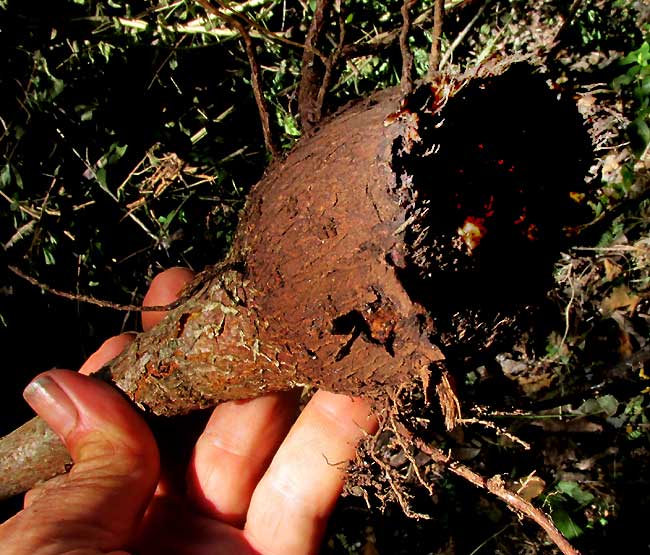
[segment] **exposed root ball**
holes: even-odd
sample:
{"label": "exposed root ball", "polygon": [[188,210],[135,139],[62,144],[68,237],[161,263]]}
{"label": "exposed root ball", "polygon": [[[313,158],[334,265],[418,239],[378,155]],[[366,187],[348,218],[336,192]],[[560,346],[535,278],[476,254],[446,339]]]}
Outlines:
{"label": "exposed root ball", "polygon": [[[338,392],[369,397],[380,407],[415,382],[423,383],[422,399],[430,401],[429,375],[438,386],[447,427],[452,425],[459,406],[449,379],[441,380],[443,353],[436,342],[459,333],[458,321],[468,329],[492,329],[496,314],[534,301],[574,212],[570,193],[576,190],[588,159],[577,117],[528,66],[516,67],[499,76],[468,76],[418,89],[400,108],[399,90],[385,91],[334,116],[320,131],[300,142],[284,161],[276,163],[251,193],[228,260],[198,277],[186,303],[171,311],[158,327],[140,336],[126,352],[100,372],[144,410],[163,416],[184,413],[235,398],[248,398],[306,383]],[[0,444],[0,465],[6,482],[28,469],[11,469],[6,444]],[[20,481],[24,488],[42,476]],[[1,482],[0,491],[16,491]]]}

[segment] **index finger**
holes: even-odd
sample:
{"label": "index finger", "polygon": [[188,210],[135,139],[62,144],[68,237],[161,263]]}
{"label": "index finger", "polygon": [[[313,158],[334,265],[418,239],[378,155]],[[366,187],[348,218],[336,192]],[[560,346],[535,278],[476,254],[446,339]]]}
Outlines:
{"label": "index finger", "polygon": [[[187,268],[175,267],[158,274],[153,280],[143,300],[143,306],[151,306],[166,305],[175,301],[183,287],[194,277],[194,273]],[[121,353],[133,339],[134,335],[128,332],[111,338],[104,342],[100,348],[87,359],[78,372],[86,375],[94,373]],[[166,312],[142,312],[142,324],[145,331],[150,329],[163,319]]]}
{"label": "index finger", "polygon": [[[177,300],[179,294],[187,283],[193,279],[194,274],[190,269],[179,267],[175,267],[158,274],[152,281],[150,287],[143,300],[143,306],[162,306],[172,303]],[[144,331],[149,330],[162,320],[167,312],[150,311],[142,312],[142,326]]]}

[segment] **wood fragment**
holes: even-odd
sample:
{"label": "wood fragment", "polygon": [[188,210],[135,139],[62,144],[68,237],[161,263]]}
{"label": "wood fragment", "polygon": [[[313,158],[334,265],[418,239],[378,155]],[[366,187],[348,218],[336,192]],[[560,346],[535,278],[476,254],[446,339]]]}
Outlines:
{"label": "wood fragment", "polygon": [[[392,169],[393,147],[403,127],[383,124],[398,104],[400,91],[392,88],[359,103],[322,125],[318,133],[303,139],[282,163],[277,163],[251,191],[227,261],[199,275],[188,290],[191,297],[171,311],[157,327],[137,336],[125,352],[100,371],[99,376],[114,384],[144,412],[165,417],[211,407],[223,401],[250,398],[307,384],[330,391],[381,399],[400,384],[412,382],[414,370],[427,367],[443,358],[439,349],[431,343],[431,322],[424,309],[410,298],[385,253],[402,245],[405,237],[395,237],[392,232],[406,217],[395,193],[396,179]],[[11,483],[34,484],[46,477],[25,467],[0,474],[0,487],[11,490]],[[11,461],[14,448],[0,439],[0,460]]]}
{"label": "wood fragment", "polygon": [[445,426],[448,431],[453,430],[461,416],[461,412],[460,403],[454,391],[448,371],[442,368],[441,373],[440,380],[436,387],[437,394],[445,422]]}
{"label": "wood fragment", "polygon": [[[0,479],[0,499],[4,499],[21,493],[41,482],[67,471],[72,461],[67,451],[56,435],[43,420],[34,418],[2,439],[4,457],[0,455],[0,477],[11,477],[11,479]],[[28,469],[30,471],[16,472],[16,469]]]}

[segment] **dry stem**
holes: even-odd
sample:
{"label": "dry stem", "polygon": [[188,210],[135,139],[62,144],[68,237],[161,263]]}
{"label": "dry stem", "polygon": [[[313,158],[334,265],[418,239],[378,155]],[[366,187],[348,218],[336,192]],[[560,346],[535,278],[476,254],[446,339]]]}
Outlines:
{"label": "dry stem", "polygon": [[18,268],[12,265],[8,265],[8,269],[22,279],[35,286],[47,293],[77,302],[87,303],[96,306],[113,310],[129,312],[166,312],[174,309],[182,305],[191,298],[194,293],[201,287],[210,276],[216,272],[226,269],[233,265],[228,263],[222,263],[201,272],[195,276],[195,278],[184,287],[179,296],[174,302],[164,305],[151,305],[147,306],[127,304],[119,304],[95,298],[91,296],[63,291],[52,287],[39,281],[23,272]]}
{"label": "dry stem", "polygon": [[[401,28],[399,28],[380,33],[368,41],[363,43],[353,44],[346,45],[343,49],[341,57],[346,60],[371,55],[375,55],[394,45],[395,42],[399,41]],[[434,12],[433,8],[428,8],[420,13],[416,18],[412,20],[412,27],[422,28],[431,22]],[[476,0],[458,0],[460,1],[450,2],[445,6],[446,14],[464,8],[476,2]]]}
{"label": "dry stem", "polygon": [[223,10],[228,9],[221,0],[216,0],[222,9],[217,8],[210,3],[209,0],[197,0],[207,11],[211,12],[220,17],[229,25],[235,28],[239,33],[244,41],[246,52],[251,70],[251,79],[253,91],[260,117],[265,144],[267,149],[273,157],[278,158],[279,152],[274,141],[270,124],[270,117],[267,106],[266,100],[263,94],[260,73],[260,67],[256,57],[255,50],[250,34],[242,22],[236,18],[225,14]]}
{"label": "dry stem", "polygon": [[564,555],[581,555],[578,551],[570,544],[546,514],[516,493],[507,489],[503,480],[499,475],[487,479],[461,463],[452,460],[439,449],[430,446],[412,435],[404,426],[400,426],[400,432],[416,442],[419,449],[430,456],[434,461],[442,464],[452,472],[478,487],[488,491],[503,501],[513,510],[529,518],[538,524],[548,535],[553,542]]}
{"label": "dry stem", "polygon": [[31,284],[50,294],[78,302],[82,302],[109,309],[128,312],[133,311],[141,312],[150,311],[167,311],[177,307],[187,300],[186,296],[168,305],[154,306],[130,305],[118,304],[108,301],[106,301],[82,294],[75,294],[63,291],[49,286],[24,273],[18,268],[12,265],[8,265],[8,269],[19,277]]}
{"label": "dry stem", "polygon": [[[341,57],[341,53],[344,47],[345,35],[345,21],[341,11],[341,5],[337,6],[339,25],[339,39],[337,45],[325,63],[325,70],[320,89],[319,89],[316,101],[316,115],[319,122],[322,116],[325,97],[330,88],[334,71]],[[340,1],[335,3],[340,5]]]}
{"label": "dry stem", "polygon": [[[318,58],[325,67],[325,75],[330,61],[322,54],[316,54],[318,45],[322,38],[330,9],[332,0],[318,0],[308,33],[305,39],[305,46],[301,66],[301,77],[298,96],[298,106],[303,130],[308,131],[320,121],[324,96],[325,79],[322,68],[317,65]],[[340,49],[336,48],[335,53]]]}
{"label": "dry stem", "polygon": [[438,70],[442,70],[451,58],[455,50],[461,43],[481,16],[489,4],[491,0],[485,0],[480,7],[475,15],[455,38],[451,44],[446,50],[440,61]]}
{"label": "dry stem", "polygon": [[444,7],[444,0],[435,0],[434,19],[431,50],[429,60],[429,64],[427,80],[431,82],[439,70],[441,54],[440,52],[445,5]]}
{"label": "dry stem", "polygon": [[402,70],[400,83],[402,94],[405,95],[411,92],[413,88],[412,72],[413,70],[413,55],[409,46],[408,41],[411,25],[411,17],[410,10],[417,0],[404,0],[401,10],[403,22],[399,35],[400,49],[402,57]]}

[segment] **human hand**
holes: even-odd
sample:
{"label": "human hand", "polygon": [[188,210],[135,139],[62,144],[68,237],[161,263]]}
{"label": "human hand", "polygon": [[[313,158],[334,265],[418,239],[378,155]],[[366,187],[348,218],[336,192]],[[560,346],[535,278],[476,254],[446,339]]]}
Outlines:
{"label": "human hand", "polygon": [[[70,371],[55,370],[39,375],[25,390],[25,399],[63,439],[75,462],[69,474],[52,479],[25,495],[25,509],[0,526],[0,551],[5,555],[126,555],[130,552],[140,555],[247,555],[303,555],[317,552],[330,514],[343,487],[344,474],[339,464],[353,457],[357,440],[377,427],[365,402],[319,390],[296,419],[298,396],[296,392],[274,393],[252,400],[223,403],[216,408],[194,448],[183,487],[160,464],[158,447],[148,427],[119,393],[100,382]],[[163,305],[173,301],[178,291],[193,275],[187,270],[175,268],[156,276],[145,298],[146,305]],[[132,341],[133,335],[125,334],[107,340],[86,362],[79,372],[87,374],[99,369]],[[149,329],[163,317],[163,313],[143,312],[143,329]]]}

